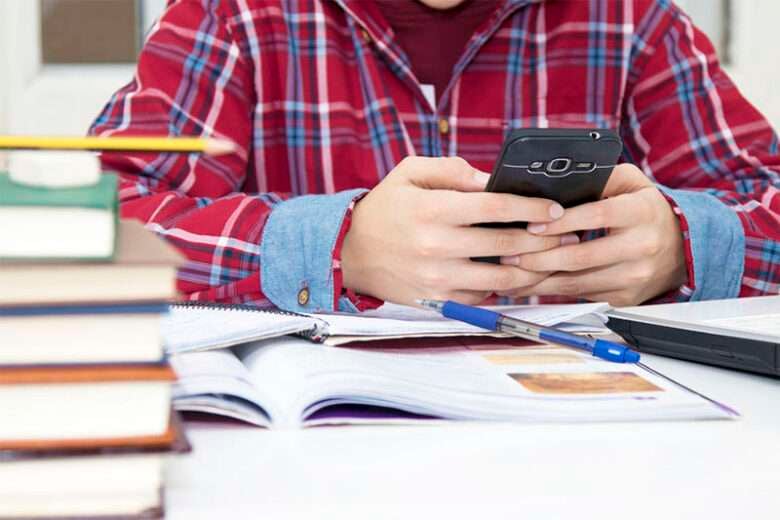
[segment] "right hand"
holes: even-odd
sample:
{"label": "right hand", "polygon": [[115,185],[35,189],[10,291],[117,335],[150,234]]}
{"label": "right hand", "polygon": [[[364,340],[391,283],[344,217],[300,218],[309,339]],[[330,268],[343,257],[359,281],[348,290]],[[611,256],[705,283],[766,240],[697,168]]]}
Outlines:
{"label": "right hand", "polygon": [[[410,305],[420,298],[451,300],[475,305],[494,292],[505,292],[537,284],[550,274],[526,271],[516,266],[518,255],[547,250],[577,240],[575,235],[551,236],[535,236],[522,229],[473,227],[477,223],[522,221],[538,223],[549,222],[563,215],[563,209],[553,201],[516,195],[483,192],[490,175],[477,170],[460,158],[406,157],[372,190],[356,204],[341,253],[341,263],[344,287],[385,300]],[[503,266],[471,261],[469,257],[501,256]]]}

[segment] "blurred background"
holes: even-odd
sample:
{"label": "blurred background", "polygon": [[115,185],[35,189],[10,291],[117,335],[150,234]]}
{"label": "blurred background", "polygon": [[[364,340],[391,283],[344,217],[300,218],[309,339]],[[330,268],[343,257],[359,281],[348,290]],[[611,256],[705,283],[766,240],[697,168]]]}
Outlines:
{"label": "blurred background", "polygon": [[[165,7],[165,0],[0,0],[0,111],[0,133],[17,133],[83,134],[110,95],[131,78],[135,59],[145,34]],[[725,66],[745,95],[768,116],[776,128],[780,125],[780,95],[775,94],[780,83],[780,64],[777,39],[780,4],[777,0],[678,0],[677,2],[712,39]]]}

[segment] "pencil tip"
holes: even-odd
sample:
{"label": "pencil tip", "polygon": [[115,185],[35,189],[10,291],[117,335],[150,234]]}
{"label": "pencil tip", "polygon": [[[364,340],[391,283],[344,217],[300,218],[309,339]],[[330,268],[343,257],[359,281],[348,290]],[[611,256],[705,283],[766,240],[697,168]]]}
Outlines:
{"label": "pencil tip", "polygon": [[216,156],[228,154],[235,152],[237,148],[236,144],[232,141],[224,139],[211,138],[207,140],[205,151],[208,155]]}

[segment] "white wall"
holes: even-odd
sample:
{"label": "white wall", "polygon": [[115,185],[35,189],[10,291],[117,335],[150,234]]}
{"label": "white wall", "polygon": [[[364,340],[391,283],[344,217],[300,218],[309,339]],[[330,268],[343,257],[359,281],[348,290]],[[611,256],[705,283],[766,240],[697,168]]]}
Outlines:
{"label": "white wall", "polygon": [[[40,62],[39,0],[0,0],[0,132],[40,134],[83,134],[113,92],[132,79],[134,67],[129,65],[51,65],[43,66]],[[144,0],[145,13],[160,13],[164,7],[165,0]],[[153,16],[144,23],[151,23]]]}
{"label": "white wall", "polygon": [[[780,21],[780,0],[731,0],[731,39],[729,51],[732,61],[726,69],[741,91],[773,124],[777,130],[780,126],[780,97],[777,93],[780,86],[780,47],[777,42],[778,38],[778,21]],[[715,41],[719,41],[721,32],[719,26],[722,21],[721,0],[675,0],[688,13],[697,25],[707,33]]]}
{"label": "white wall", "polygon": [[717,46],[723,36],[723,11],[722,9],[723,3],[728,0],[676,0],[676,4],[689,14],[699,28],[703,30]]}
{"label": "white wall", "polygon": [[780,14],[780,3],[776,0],[733,0],[734,34],[731,50],[735,62],[730,71],[736,83],[749,100],[761,110],[774,125],[776,129],[780,129],[780,63],[780,45],[778,45]]}
{"label": "white wall", "polygon": [[144,24],[149,28],[153,22],[157,17],[159,13],[162,13],[164,9],[166,4],[166,0],[143,0],[144,13],[145,15]]}
{"label": "white wall", "polygon": [[[10,58],[14,35],[12,31],[12,20],[6,16],[0,16],[0,132],[7,132],[9,125],[9,102],[11,95],[13,70],[10,62]],[[5,2],[8,0],[0,0],[0,2]]]}

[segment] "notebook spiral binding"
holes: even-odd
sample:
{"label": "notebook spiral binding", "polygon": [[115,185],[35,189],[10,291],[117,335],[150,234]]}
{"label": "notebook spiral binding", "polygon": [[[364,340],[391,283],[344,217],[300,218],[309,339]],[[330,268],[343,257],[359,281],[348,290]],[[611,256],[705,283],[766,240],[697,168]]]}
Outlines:
{"label": "notebook spiral binding", "polygon": [[307,317],[309,316],[291,311],[285,311],[280,309],[262,308],[249,304],[225,304],[213,302],[197,301],[178,301],[171,304],[173,307],[196,308],[211,310],[242,311],[257,312],[295,316]]}
{"label": "notebook spiral binding", "polygon": [[179,301],[171,303],[171,307],[225,311],[242,312],[250,312],[292,316],[310,319],[315,321],[314,326],[310,329],[294,334],[317,342],[323,342],[327,335],[328,324],[322,319],[292,311],[287,311],[274,308],[262,308],[249,304],[226,304],[213,302],[197,301]]}

